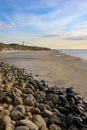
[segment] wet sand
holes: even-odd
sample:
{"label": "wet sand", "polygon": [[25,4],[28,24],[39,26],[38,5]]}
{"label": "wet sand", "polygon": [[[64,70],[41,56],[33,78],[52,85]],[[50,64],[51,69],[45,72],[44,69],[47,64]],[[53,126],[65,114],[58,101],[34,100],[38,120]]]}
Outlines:
{"label": "wet sand", "polygon": [[57,51],[29,51],[25,52],[14,52],[4,53],[0,53],[0,62],[3,61],[12,65],[14,65],[20,68],[23,68],[27,70],[27,72],[32,73],[34,77],[35,78],[39,80],[45,80],[50,87],[54,86],[63,87],[69,87],[71,86],[87,100],[87,60],[82,60],[82,59],[71,56],[61,53],[60,53]]}

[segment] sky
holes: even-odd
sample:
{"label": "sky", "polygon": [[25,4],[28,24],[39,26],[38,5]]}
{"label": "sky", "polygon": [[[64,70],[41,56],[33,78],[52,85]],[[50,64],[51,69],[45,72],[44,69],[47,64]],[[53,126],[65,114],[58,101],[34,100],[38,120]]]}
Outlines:
{"label": "sky", "polygon": [[25,45],[41,46],[56,49],[87,49],[87,0],[0,0],[0,42],[3,42],[7,44],[10,43],[15,43],[22,44],[24,40]]}

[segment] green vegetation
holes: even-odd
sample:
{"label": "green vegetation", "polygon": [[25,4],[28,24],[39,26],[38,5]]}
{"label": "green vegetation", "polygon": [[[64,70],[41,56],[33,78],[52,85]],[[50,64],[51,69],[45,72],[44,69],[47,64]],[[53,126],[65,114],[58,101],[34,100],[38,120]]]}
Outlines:
{"label": "green vegetation", "polygon": [[12,43],[13,44],[8,44],[0,43],[0,51],[4,51],[15,50],[51,50],[48,48],[42,47],[32,46],[28,46],[16,44]]}

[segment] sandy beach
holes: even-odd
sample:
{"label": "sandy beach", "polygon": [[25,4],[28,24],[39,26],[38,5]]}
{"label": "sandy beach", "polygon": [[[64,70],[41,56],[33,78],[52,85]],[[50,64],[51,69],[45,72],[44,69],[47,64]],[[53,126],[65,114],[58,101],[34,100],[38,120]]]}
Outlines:
{"label": "sandy beach", "polygon": [[60,53],[57,51],[28,51],[26,52],[14,52],[4,53],[0,53],[0,62],[4,61],[5,62],[11,64],[9,65],[14,65],[20,68],[23,68],[27,70],[27,72],[32,73],[34,77],[35,78],[39,80],[45,80],[50,87],[54,86],[63,87],[69,87],[71,86],[87,100],[87,61],[82,59],[71,56],[61,53]]}

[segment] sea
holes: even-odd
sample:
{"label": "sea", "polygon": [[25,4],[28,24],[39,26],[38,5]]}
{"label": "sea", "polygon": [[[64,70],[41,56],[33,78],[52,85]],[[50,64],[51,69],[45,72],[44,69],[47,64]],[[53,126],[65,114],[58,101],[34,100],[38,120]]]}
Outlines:
{"label": "sea", "polygon": [[68,49],[60,49],[59,51],[70,55],[73,56],[81,58],[87,60],[87,49],[81,49],[83,50],[79,49],[81,50]]}

